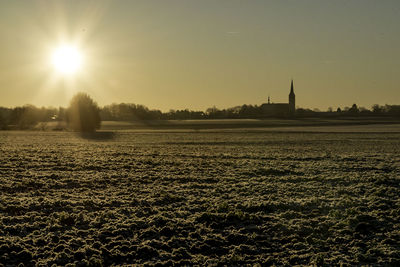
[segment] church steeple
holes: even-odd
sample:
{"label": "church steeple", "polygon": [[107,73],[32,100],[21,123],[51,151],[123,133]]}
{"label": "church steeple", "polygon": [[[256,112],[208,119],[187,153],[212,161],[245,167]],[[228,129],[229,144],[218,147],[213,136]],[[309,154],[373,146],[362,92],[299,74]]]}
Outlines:
{"label": "church steeple", "polygon": [[289,97],[289,111],[291,115],[294,115],[295,113],[295,95],[294,91],[293,78],[291,81],[291,87]]}
{"label": "church steeple", "polygon": [[293,78],[291,81],[291,87],[290,94],[293,95],[294,95],[294,89],[293,82]]}

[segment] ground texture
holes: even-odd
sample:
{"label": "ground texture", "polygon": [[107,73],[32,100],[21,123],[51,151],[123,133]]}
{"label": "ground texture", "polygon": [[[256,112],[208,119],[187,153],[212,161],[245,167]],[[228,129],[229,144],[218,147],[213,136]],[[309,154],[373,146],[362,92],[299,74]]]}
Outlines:
{"label": "ground texture", "polygon": [[357,265],[362,264],[400,266],[400,133],[282,133],[274,132],[204,133],[142,133],[134,132],[102,133],[95,136],[80,136],[66,132],[0,132],[0,263],[7,265],[37,265],[42,266],[75,264],[79,266],[93,265],[158,264],[242,265],[246,264],[275,265]]}

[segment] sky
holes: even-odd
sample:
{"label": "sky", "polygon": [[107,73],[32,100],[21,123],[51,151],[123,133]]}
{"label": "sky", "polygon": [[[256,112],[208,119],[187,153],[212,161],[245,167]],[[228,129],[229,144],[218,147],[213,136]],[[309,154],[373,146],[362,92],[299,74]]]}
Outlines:
{"label": "sky", "polygon": [[[269,95],[272,102],[287,102],[292,78],[296,95],[296,107],[325,109],[350,106],[354,103],[369,108],[374,104],[400,104],[400,1],[396,0],[270,0],[180,0],[144,0],[92,1],[74,0],[64,1],[2,0],[0,4],[0,106],[12,107],[27,104],[39,106],[67,107],[71,97],[78,91],[86,92],[101,106],[113,103],[134,103],[161,110],[180,109],[204,110],[210,107],[227,108],[245,104],[259,105],[266,102]],[[51,55],[56,48],[64,44],[71,44],[78,48],[83,57],[81,69],[72,75],[65,75],[57,71],[51,63]]]}

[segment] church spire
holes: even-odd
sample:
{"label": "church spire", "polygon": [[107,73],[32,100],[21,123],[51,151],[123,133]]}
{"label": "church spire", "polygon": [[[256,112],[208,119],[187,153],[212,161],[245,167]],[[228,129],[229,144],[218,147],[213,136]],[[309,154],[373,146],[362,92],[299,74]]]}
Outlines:
{"label": "church spire", "polygon": [[293,78],[291,81],[291,87],[289,97],[289,112],[292,116],[294,115],[296,110],[295,107],[295,95],[294,91]]}
{"label": "church spire", "polygon": [[290,94],[294,94],[294,89],[293,82],[293,78],[291,81],[291,87]]}

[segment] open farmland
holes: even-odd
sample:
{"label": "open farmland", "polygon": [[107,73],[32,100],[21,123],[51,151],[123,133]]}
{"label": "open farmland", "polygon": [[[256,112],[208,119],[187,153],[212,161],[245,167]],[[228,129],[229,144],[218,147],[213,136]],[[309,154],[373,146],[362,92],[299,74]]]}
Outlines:
{"label": "open farmland", "polygon": [[79,136],[69,132],[0,132],[0,263],[14,265],[45,265],[75,263],[79,265],[142,264],[216,264],[237,265],[259,263],[263,265],[356,264],[400,265],[400,132],[382,133],[349,133],[246,131],[224,132],[131,132],[121,132],[102,132],[95,136]]}

